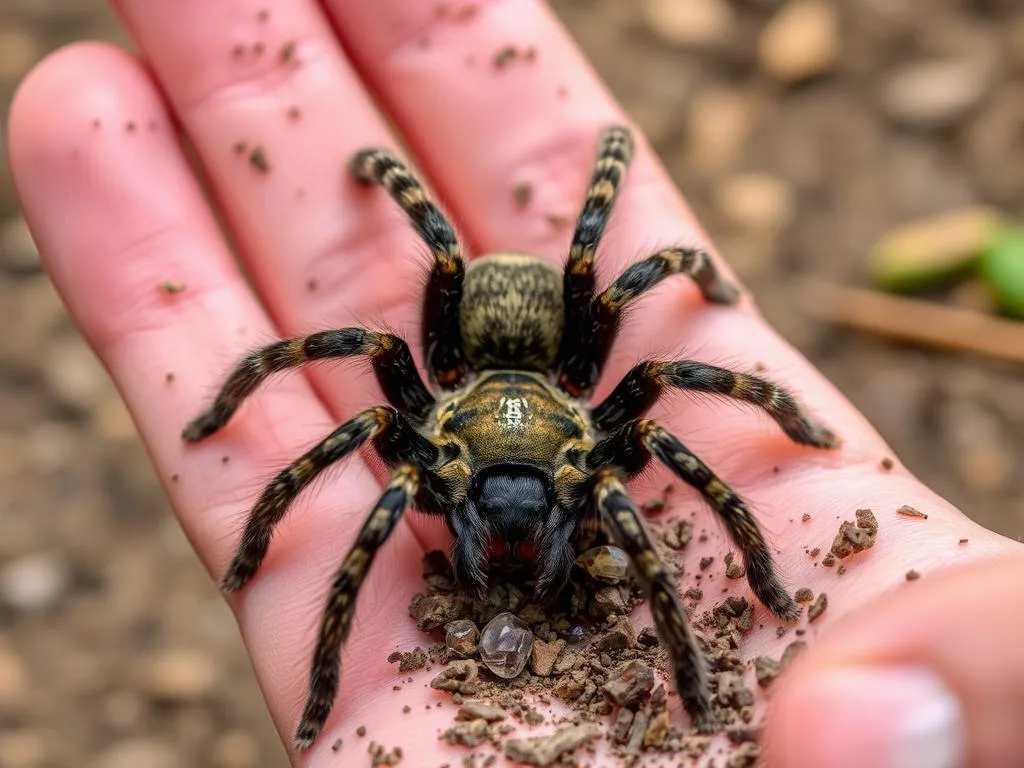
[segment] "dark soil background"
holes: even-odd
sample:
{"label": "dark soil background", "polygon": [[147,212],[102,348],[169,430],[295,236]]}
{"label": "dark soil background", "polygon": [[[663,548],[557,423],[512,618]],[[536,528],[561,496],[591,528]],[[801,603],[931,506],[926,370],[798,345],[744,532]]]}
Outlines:
{"label": "dark soil background", "polygon": [[[836,0],[766,34],[765,27],[784,3],[773,0],[555,0],[554,6],[617,95],[643,126],[721,249],[756,295],[767,317],[867,414],[914,473],[984,524],[1018,539],[1024,532],[1024,380],[1010,367],[901,346],[816,324],[798,310],[801,279],[812,276],[849,284],[865,283],[864,253],[887,228],[910,217],[977,202],[994,204],[1024,220],[1024,10],[1016,0]],[[243,768],[286,764],[228,612],[179,531],[117,394],[65,316],[27,236],[7,173],[0,174],[0,562],[0,764],[6,768],[47,766]],[[5,0],[0,9],[0,99],[4,112],[17,82],[45,53],[68,41],[94,37],[123,41],[110,10],[99,0]],[[967,289],[953,300],[976,305],[978,295]],[[803,67],[815,77],[796,83],[786,81]]]}

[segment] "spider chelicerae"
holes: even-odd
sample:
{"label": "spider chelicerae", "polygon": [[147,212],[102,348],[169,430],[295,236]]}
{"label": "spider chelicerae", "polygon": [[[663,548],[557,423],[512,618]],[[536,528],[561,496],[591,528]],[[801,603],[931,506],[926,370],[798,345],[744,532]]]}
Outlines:
{"label": "spider chelicerae", "polygon": [[673,580],[659,558],[624,483],[655,459],[702,494],[743,556],[749,584],[756,597],[776,616],[794,621],[801,611],[782,583],[760,527],[745,503],[672,433],[644,416],[666,388],[716,394],[752,404],[765,411],[794,442],[823,449],[839,445],[834,434],[811,418],[785,389],[758,377],[687,359],[637,363],[605,399],[593,406],[588,399],[613,346],[624,307],[671,274],[690,275],[708,302],[734,304],[740,292],[720,275],[704,249],[667,247],[630,266],[601,293],[596,289],[595,254],[635,147],[630,130],[615,126],[601,131],[596,161],[563,270],[522,253],[493,253],[466,264],[453,228],[405,164],[387,149],[364,149],[354,155],[348,167],[357,182],[381,185],[402,209],[433,255],[422,308],[421,339],[431,389],[421,379],[407,343],[400,337],[356,327],[328,330],[274,343],[246,355],[231,372],[212,404],[183,430],[185,441],[201,441],[225,425],[248,396],[273,374],[318,360],[366,356],[389,405],[369,408],[343,424],[273,478],[253,506],[221,587],[231,592],[241,589],[261,567],[275,527],[296,498],[321,472],[370,441],[391,471],[390,479],[335,575],[323,614],[311,668],[308,698],[293,741],[297,750],[310,747],[324,726],[338,690],[341,646],[349,633],[358,593],[376,553],[409,507],[443,517],[454,538],[450,557],[456,578],[471,591],[484,592],[491,572],[527,569],[539,598],[554,598],[566,586],[582,530],[600,528],[628,554],[650,603],[657,630],[671,654],[676,688],[698,731],[717,728],[700,649],[687,622]]}

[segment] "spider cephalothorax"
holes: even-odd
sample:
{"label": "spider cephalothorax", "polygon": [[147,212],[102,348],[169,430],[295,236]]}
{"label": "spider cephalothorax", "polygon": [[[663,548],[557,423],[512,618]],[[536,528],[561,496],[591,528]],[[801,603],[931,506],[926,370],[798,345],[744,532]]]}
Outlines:
{"label": "spider cephalothorax", "polygon": [[224,426],[242,402],[271,374],[319,359],[368,356],[388,405],[366,409],[276,475],[257,499],[222,584],[229,592],[242,588],[260,567],[275,527],[297,496],[322,471],[370,440],[393,474],[341,565],[330,590],[313,659],[307,703],[293,742],[298,749],[308,748],[323,727],[338,690],[340,648],[350,629],[356,597],[374,556],[410,505],[445,519],[453,535],[452,561],[457,578],[468,588],[484,591],[491,573],[504,568],[527,572],[540,595],[555,596],[567,583],[578,531],[598,526],[629,555],[649,598],[657,629],[672,655],[676,688],[697,729],[707,732],[716,726],[700,651],[685,618],[674,582],[662,564],[623,484],[655,458],[704,496],[743,555],[751,591],[776,615],[789,620],[799,616],[799,607],[783,587],[757,521],[740,498],[670,432],[643,416],[667,387],[732,397],[762,408],[794,442],[821,448],[837,446],[835,435],[811,419],[785,390],[760,378],[693,361],[645,361],[634,366],[607,398],[593,406],[587,401],[613,344],[623,308],[667,276],[680,273],[692,277],[708,302],[732,304],[739,292],[721,277],[705,250],[687,247],[667,247],[630,266],[602,293],[595,288],[594,256],[634,148],[627,128],[613,127],[602,131],[596,163],[562,271],[536,257],[513,253],[490,254],[465,265],[454,230],[405,165],[387,150],[368,149],[355,154],[349,168],[359,182],[381,184],[402,208],[433,255],[422,312],[422,346],[433,391],[420,379],[407,343],[395,335],[356,328],[330,330],[272,344],[247,355],[230,374],[212,405],[185,428],[183,438],[198,442]]}

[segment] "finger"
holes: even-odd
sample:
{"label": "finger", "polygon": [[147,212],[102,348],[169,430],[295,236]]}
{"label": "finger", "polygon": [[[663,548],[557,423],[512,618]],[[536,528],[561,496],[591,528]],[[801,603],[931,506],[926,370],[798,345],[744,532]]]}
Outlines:
{"label": "finger", "polygon": [[767,766],[793,768],[804,766],[889,766],[994,768],[1015,763],[1024,748],[1019,714],[1024,705],[1024,659],[1015,630],[1015,611],[1024,599],[1024,557],[1019,554],[923,578],[898,590],[836,625],[784,678],[772,702],[766,733]]}
{"label": "finger", "polygon": [[[185,530],[211,572],[219,578],[232,552],[237,532],[260,482],[327,431],[329,417],[300,377],[293,378],[260,395],[244,424],[229,425],[216,445],[183,446],[181,429],[207,395],[219,372],[249,346],[273,335],[273,327],[234,265],[182,153],[158,93],[142,67],[128,55],[99,45],[78,45],[46,59],[23,83],[11,107],[10,160],[24,210],[51,276],[76,322],[110,371],[132,413]],[[261,575],[234,605],[257,673],[279,728],[289,737],[305,697],[306,673],[318,616],[331,574],[379,492],[371,475],[353,457],[308,508],[297,508],[279,533]],[[353,651],[366,657],[346,671],[346,684],[368,688],[393,674],[379,649],[414,639],[416,630],[406,611],[407,599],[386,599],[403,584],[410,592],[419,578],[420,547],[401,529],[388,542],[367,582],[368,608],[358,611]],[[337,708],[338,719],[358,717],[370,704]],[[182,289],[171,294],[159,286],[170,280]],[[53,105],[60,105],[60,119],[54,119]]]}
{"label": "finger", "polygon": [[[346,160],[359,148],[395,143],[342,53],[327,19],[314,0],[244,0],[227,4],[192,0],[175,3],[154,3],[147,0],[118,0],[115,4],[160,81],[177,116],[195,146],[258,291],[283,335],[291,335],[347,325],[393,326],[403,334],[414,328],[424,265],[424,249],[385,194],[356,185],[345,173]],[[356,365],[312,370],[313,383],[337,418],[380,400],[379,391]],[[254,168],[251,152],[260,147],[267,169]],[[407,340],[417,350],[419,339],[412,333]]]}

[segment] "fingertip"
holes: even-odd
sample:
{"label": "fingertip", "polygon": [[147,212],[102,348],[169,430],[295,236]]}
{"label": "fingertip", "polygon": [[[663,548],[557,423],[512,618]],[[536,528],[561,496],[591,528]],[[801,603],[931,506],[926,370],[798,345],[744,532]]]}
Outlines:
{"label": "fingertip", "polygon": [[790,686],[772,705],[773,726],[766,732],[765,751],[769,766],[851,768],[867,765],[891,768],[955,768],[964,764],[966,741],[964,708],[945,683],[932,670],[911,666],[883,666],[874,667],[852,667],[823,670],[805,679],[800,686]]}
{"label": "fingertip", "polygon": [[44,57],[19,84],[12,100],[9,118],[9,138],[12,172],[19,187],[28,186],[31,192],[31,181],[47,168],[67,161],[76,145],[87,135],[115,117],[130,113],[133,108],[158,106],[152,96],[152,88],[139,61],[127,51],[106,43],[88,41],[70,44]]}
{"label": "fingertip", "polygon": [[1024,670],[1015,633],[1005,624],[1007,608],[1024,598],[1024,558],[1017,554],[926,574],[923,578],[891,593],[831,626],[815,647],[793,664],[773,688],[764,739],[767,768],[840,767],[867,765],[927,768],[954,768],[965,765],[1009,765],[1024,745],[1016,714],[1024,705]]}

